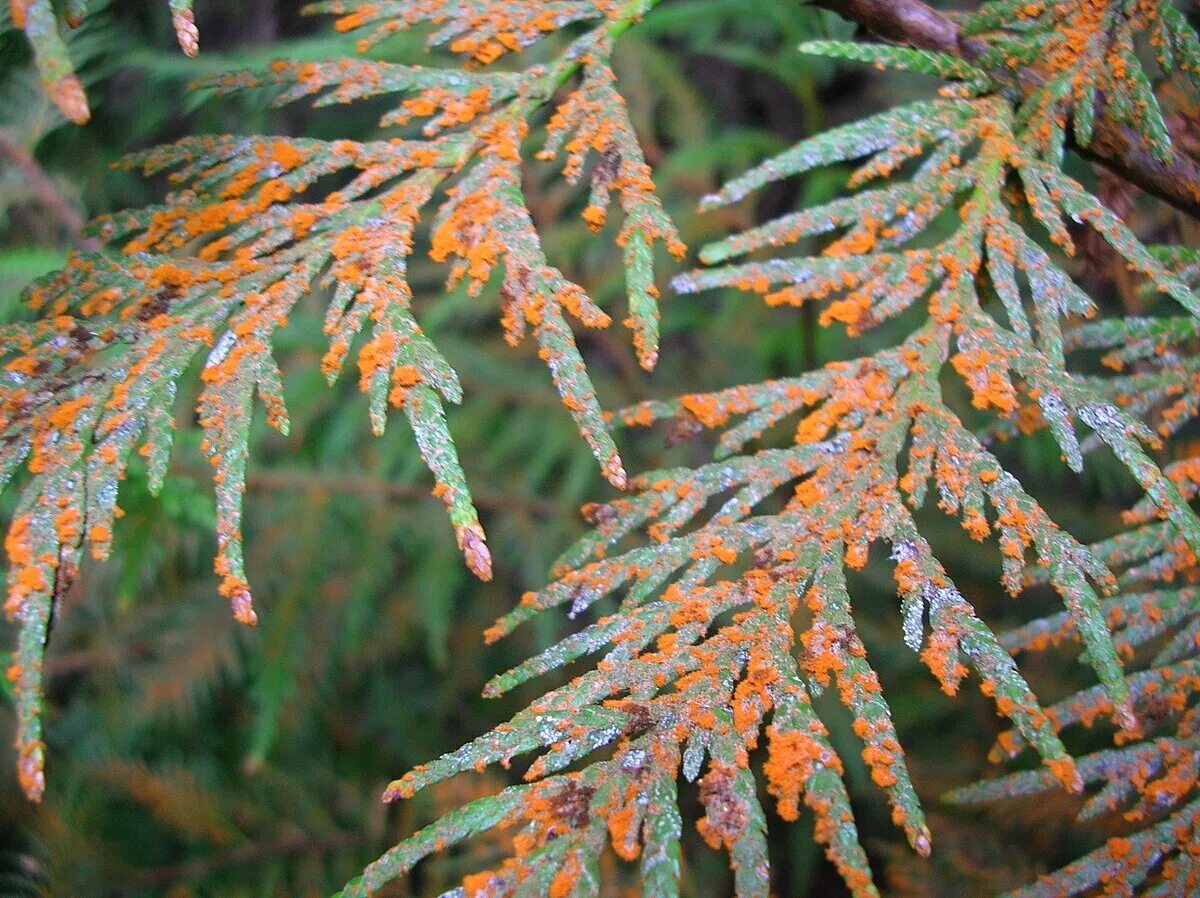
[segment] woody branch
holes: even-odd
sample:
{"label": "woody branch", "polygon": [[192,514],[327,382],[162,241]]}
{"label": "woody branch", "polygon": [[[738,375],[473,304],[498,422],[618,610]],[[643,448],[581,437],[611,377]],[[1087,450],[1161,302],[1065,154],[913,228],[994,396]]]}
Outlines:
{"label": "woody branch", "polygon": [[[1088,147],[1071,146],[1080,155],[1114,171],[1144,190],[1194,217],[1200,218],[1200,160],[1178,151],[1171,162],[1165,163],[1156,158],[1136,131],[1115,121],[1106,113],[1104,97],[1098,96],[1093,138]],[[815,5],[825,8],[861,25],[882,38],[917,48],[954,54],[970,61],[978,59],[987,49],[986,42],[963,35],[955,22],[920,0],[814,0]],[[1016,73],[995,73],[1029,91],[1042,81],[1041,76],[1034,70],[1024,69]]]}

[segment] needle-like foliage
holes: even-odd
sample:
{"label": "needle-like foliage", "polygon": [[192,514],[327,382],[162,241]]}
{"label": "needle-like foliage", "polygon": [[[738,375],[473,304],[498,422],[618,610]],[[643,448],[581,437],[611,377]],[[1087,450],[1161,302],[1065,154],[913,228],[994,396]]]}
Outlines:
{"label": "needle-like foliage", "polygon": [[964,22],[964,34],[986,40],[987,51],[974,61],[984,67],[1005,67],[1015,71],[1035,67],[1037,85],[1022,102],[1020,114],[1041,124],[1030,136],[1050,146],[1063,142],[1063,115],[1071,120],[1073,138],[1084,148],[1092,142],[1097,107],[1101,105],[1113,119],[1142,133],[1153,155],[1165,160],[1174,156],[1170,136],[1152,83],[1139,51],[1149,49],[1164,75],[1178,74],[1200,85],[1200,40],[1177,5],[1153,0],[1090,0],[1078,3],[1017,0],[996,0],[984,4]]}

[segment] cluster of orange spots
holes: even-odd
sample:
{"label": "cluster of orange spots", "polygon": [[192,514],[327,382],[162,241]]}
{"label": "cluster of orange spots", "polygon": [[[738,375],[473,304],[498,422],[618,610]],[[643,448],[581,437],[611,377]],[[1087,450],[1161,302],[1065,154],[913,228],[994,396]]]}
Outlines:
{"label": "cluster of orange spots", "polygon": [[[617,244],[623,248],[636,234],[648,244],[661,240],[676,258],[683,258],[687,250],[656,198],[651,172],[623,112],[625,101],[614,86],[615,76],[610,67],[599,63],[590,54],[581,59],[585,69],[584,84],[559,105],[547,126],[548,143],[538,158],[551,159],[556,155],[558,144],[573,129],[576,135],[562,144],[567,156],[562,173],[572,184],[580,177],[588,152],[600,155],[591,176],[591,199],[581,215],[591,230],[598,231],[605,223],[611,194],[616,192],[628,218],[617,239]],[[639,350],[639,359],[650,357]]]}
{"label": "cluster of orange spots", "polygon": [[738,554],[735,549],[724,544],[723,540],[720,536],[712,535],[701,535],[696,538],[691,555],[693,559],[699,559],[707,557],[715,557],[723,564],[732,564],[737,558]]}
{"label": "cluster of orange spots", "polygon": [[[545,127],[552,147],[558,138],[574,128],[578,134],[562,146],[568,155],[563,170],[564,176],[573,181],[580,176],[588,151],[610,154],[598,165],[594,178],[601,181],[604,187],[611,185],[623,160],[612,141],[615,123],[598,100],[591,95],[594,91],[594,81],[598,73],[607,73],[607,80],[611,80],[611,72],[607,67],[597,68],[593,57],[589,54],[581,60],[587,72],[584,88],[572,91],[556,109]],[[546,149],[538,153],[538,158],[548,160],[554,157],[554,150]],[[605,74],[599,74],[600,79],[605,79]]]}
{"label": "cluster of orange spots", "polygon": [[963,528],[974,541],[982,541],[989,535],[991,531],[986,519],[980,511],[972,508],[964,512],[961,524]]}
{"label": "cluster of orange spots", "polygon": [[[821,620],[815,620],[809,630],[800,636],[802,646],[801,663],[807,675],[814,681],[824,686],[828,685],[832,676],[839,676],[845,671],[847,662],[844,647],[842,643],[845,634],[836,628]],[[820,602],[816,588],[812,587],[806,597],[810,607]]]}
{"label": "cluster of orange spots", "polygon": [[850,397],[833,396],[826,403],[803,418],[798,424],[795,435],[795,441],[799,446],[823,441],[846,415],[858,409]]}
{"label": "cluster of orange spots", "polygon": [[1037,61],[1048,73],[1065,73],[1077,68],[1095,40],[1107,40],[1107,30],[1105,26],[1110,0],[1082,0],[1064,7],[1058,4],[1049,4],[1044,2],[1028,3],[1017,10],[1019,18],[1033,20],[1049,15],[1049,37]]}
{"label": "cluster of orange spots", "polygon": [[493,102],[490,88],[485,86],[476,88],[464,94],[442,88],[428,88],[415,97],[407,99],[401,104],[401,111],[387,119],[390,124],[403,125],[415,118],[431,118],[425,129],[429,134],[469,123],[490,110]]}
{"label": "cluster of orange spots", "polygon": [[857,226],[843,237],[835,241],[824,249],[823,254],[833,258],[847,258],[851,256],[868,254],[876,247],[883,221],[868,214],[863,214],[860,219]]}
{"label": "cluster of orange spots", "polygon": [[[907,160],[915,158],[923,154],[926,145],[937,136],[925,130],[914,131],[908,143],[892,143],[885,153],[878,153],[852,173],[851,177],[847,179],[847,188],[857,189],[871,180],[888,177],[898,170]],[[863,224],[868,230],[877,231],[881,221],[863,217]],[[896,215],[904,215],[905,211],[898,209]]]}
{"label": "cluster of orange spots", "polygon": [[[525,120],[508,116],[503,118],[490,118],[481,123],[473,132],[482,142],[481,154],[484,164],[494,161],[502,163],[519,163],[521,159],[520,150],[521,141],[527,138],[529,127]],[[503,175],[515,183],[519,183],[519,179],[514,182],[512,174]],[[498,174],[498,169],[493,167],[492,174]]]}
{"label": "cluster of orange spots", "polygon": [[91,526],[88,530],[88,537],[92,544],[92,553],[94,558],[101,559],[106,557],[108,552],[108,548],[111,543],[112,537],[112,530],[107,526],[99,524]]}
{"label": "cluster of orange spots", "polygon": [[1019,404],[1015,388],[1007,374],[1011,361],[1004,353],[995,346],[987,347],[979,346],[962,349],[952,357],[951,362],[957,372],[963,377],[972,393],[972,405],[979,409],[995,408],[1004,416],[1012,415],[1018,408]]}
{"label": "cluster of orange spots", "polygon": [[400,365],[393,370],[391,378],[391,387],[388,398],[393,407],[401,408],[407,400],[409,391],[412,387],[422,382],[423,378],[416,367],[408,365]]}
{"label": "cluster of orange spots", "polygon": [[[8,620],[15,620],[29,599],[36,597],[47,597],[52,589],[51,579],[60,565],[57,547],[46,547],[43,543],[41,552],[37,544],[39,540],[35,532],[36,522],[33,514],[24,514],[16,517],[11,524],[5,538],[5,550],[8,558],[9,584],[4,610]],[[24,667],[15,666],[9,670],[10,678],[14,672],[20,677],[27,672]],[[34,793],[27,788],[26,793],[33,797]]]}
{"label": "cluster of orange spots", "polygon": [[81,396],[74,399],[64,400],[45,413],[38,416],[31,424],[33,438],[28,468],[32,474],[44,474],[64,463],[65,459],[79,454],[84,448],[76,433],[79,417],[94,404],[93,397]]}
{"label": "cluster of orange spots", "polygon": [[12,22],[15,27],[19,29],[23,29],[27,26],[28,9],[35,0],[9,0],[11,13]]}
{"label": "cluster of orange spots", "polygon": [[[181,249],[192,240],[217,234],[261,214],[273,206],[286,203],[293,197],[293,188],[283,179],[276,177],[261,181],[263,175],[271,166],[287,172],[287,166],[300,164],[303,160],[302,152],[281,141],[257,148],[260,161],[245,166],[226,182],[220,192],[218,201],[191,202],[167,208],[155,213],[141,235],[127,242],[123,250],[128,255],[148,252]],[[198,259],[213,262],[230,249],[231,241],[227,236],[201,247],[197,252]],[[250,259],[236,256],[230,261],[237,263],[217,270],[240,277],[239,265],[249,263]],[[257,184],[258,190],[251,198],[245,198]]]}
{"label": "cluster of orange spots", "polygon": [[1150,814],[1152,808],[1161,808],[1175,805],[1194,790],[1200,778],[1200,770],[1197,766],[1198,757],[1195,749],[1167,740],[1159,740],[1157,746],[1159,752],[1153,769],[1141,764],[1133,773],[1130,779],[1137,791],[1148,800],[1125,814],[1126,820],[1145,820]]}
{"label": "cluster of orange spots", "polygon": [[236,340],[230,350],[220,361],[207,365],[201,373],[201,381],[207,385],[216,386],[232,382],[255,360],[268,354],[270,349],[263,340],[249,335],[258,331],[260,327],[266,326],[266,322],[257,316],[248,316],[241,324],[243,339]]}
{"label": "cluster of orange spots", "polygon": [[701,800],[705,808],[705,815],[697,821],[696,828],[706,843],[714,849],[724,848],[730,850],[742,835],[749,821],[749,810],[734,789],[738,772],[736,768],[714,759],[710,764],[709,769],[699,782]]}
{"label": "cluster of orange spots", "polygon": [[756,748],[758,737],[758,729],[764,716],[773,706],[772,690],[781,679],[776,660],[764,645],[768,638],[767,634],[760,632],[751,647],[745,673],[735,689],[732,704],[734,729],[742,736],[748,749]]}
{"label": "cluster of orange spots", "polygon": [[389,330],[381,330],[363,346],[358,358],[358,366],[360,374],[360,389],[366,393],[378,372],[390,370],[395,363],[400,344],[400,337],[396,332]]}
{"label": "cluster of orange spots", "polygon": [[260,180],[264,167],[261,163],[251,163],[238,171],[233,177],[228,180],[218,195],[222,199],[232,199],[243,196]]}
{"label": "cluster of orange spots", "polygon": [[466,276],[471,282],[469,290],[472,295],[478,295],[504,251],[504,239],[492,226],[501,210],[500,201],[494,195],[478,192],[459,197],[456,189],[451,189],[453,204],[451,213],[443,219],[432,234],[430,255],[436,262],[444,262],[453,255],[462,260],[453,267],[452,278],[457,279]]}
{"label": "cluster of orange spots", "polygon": [[589,204],[582,213],[582,217],[590,230],[594,232],[599,232],[603,226],[607,219],[607,211],[605,207],[593,204]]}
{"label": "cluster of orange spots", "polygon": [[68,505],[64,507],[66,500],[64,496],[59,503],[62,510],[55,516],[55,529],[58,540],[61,545],[72,546],[77,544],[82,535],[82,517],[78,508]]}
{"label": "cluster of orange spots", "polygon": [[548,898],[567,898],[574,893],[575,887],[583,873],[581,863],[577,854],[571,853],[566,857],[551,883],[548,894]]}
{"label": "cluster of orange spots", "polygon": [[835,321],[846,325],[848,335],[852,337],[859,336],[873,320],[871,314],[871,296],[863,290],[853,293],[842,299],[833,302],[818,316],[818,323],[822,326],[828,326]]}
{"label": "cluster of orange spots", "polygon": [[716,394],[690,394],[681,398],[680,403],[684,410],[690,414],[703,426],[710,429],[719,427],[726,423],[731,415],[738,413],[738,409],[723,401],[724,397]]}
{"label": "cluster of orange spots", "polygon": [[1082,791],[1083,784],[1073,759],[1069,757],[1047,759],[1044,764],[1054,778],[1068,791],[1076,794]]}
{"label": "cluster of orange spots", "polygon": [[816,769],[828,769],[840,776],[843,772],[842,761],[827,743],[828,732],[820,722],[813,717],[811,733],[793,730],[783,731],[773,724],[767,728],[768,752],[763,768],[767,791],[777,800],[777,812],[783,820],[794,821],[799,818],[799,801]]}
{"label": "cluster of orange spots", "polygon": [[99,317],[107,315],[114,309],[120,299],[120,292],[115,288],[109,288],[90,293],[80,306],[80,314],[84,317]]}
{"label": "cluster of orange spots", "polygon": [[860,717],[854,721],[853,726],[856,735],[865,743],[861,753],[863,761],[867,766],[874,783],[881,788],[887,788],[896,784],[898,778],[895,769],[901,762],[903,757],[903,750],[894,737],[891,725],[885,717],[874,720],[870,720]]}
{"label": "cluster of orange spots", "polygon": [[1030,436],[1041,431],[1047,427],[1047,423],[1040,407],[1036,402],[1023,403],[1017,411],[1014,422],[1019,432],[1024,436]]}
{"label": "cluster of orange spots", "polygon": [[76,75],[68,74],[49,85],[49,92],[54,103],[73,123],[81,125],[87,123],[90,118],[90,111],[83,86]]}
{"label": "cluster of orange spots", "polygon": [[19,568],[13,568],[16,574],[10,574],[10,584],[5,605],[5,613],[10,620],[15,619],[27,599],[33,596],[44,596],[49,592],[50,587],[45,574],[40,566],[28,566]]}
{"label": "cluster of orange spots", "polygon": [[362,4],[356,11],[342,16],[335,21],[334,26],[337,31],[344,33],[361,28],[380,13],[374,5],[368,4]]}
{"label": "cluster of orange spots", "polygon": [[961,625],[956,618],[953,622],[944,620],[931,630],[921,654],[922,661],[938,680],[941,690],[947,695],[955,695],[962,680],[969,671],[960,660],[960,639],[965,634]]}
{"label": "cluster of orange spots", "polygon": [[813,508],[825,499],[827,495],[826,487],[814,477],[809,477],[797,484],[794,490],[793,501],[801,507],[808,509]]}
{"label": "cluster of orange spots", "polygon": [[[1040,51],[1033,60],[1025,60],[1011,54],[1006,61],[1013,70],[1029,66],[1041,80],[1061,80],[1061,86],[1034,93],[1038,113],[1029,129],[1043,148],[1051,145],[1054,130],[1063,128],[1071,112],[1070,106],[1094,102],[1094,89],[1118,94],[1126,92],[1123,87],[1146,77],[1145,73],[1130,71],[1130,55],[1143,34],[1163,58],[1162,34],[1166,29],[1158,2],[1116,3],[1112,0],[1082,0],[1072,3],[1030,2],[1017,10],[1023,30],[1032,27]],[[1127,114],[1137,122],[1144,123],[1147,110],[1145,99],[1134,96],[1127,100]],[[1061,230],[1052,237],[1061,243],[1067,234]]]}
{"label": "cluster of orange spots", "polygon": [[741,278],[733,284],[736,288],[762,294],[766,303],[773,307],[785,305],[800,306],[808,299],[821,300],[838,293],[860,286],[862,278],[854,272],[843,270],[824,277],[813,278],[800,285],[793,285],[770,292],[771,281],[764,274],[755,274]]}
{"label": "cluster of orange spots", "polygon": [[40,740],[22,742],[18,750],[17,766],[18,782],[24,793],[31,801],[39,802],[44,792],[45,786],[44,764],[45,744]]}
{"label": "cluster of orange spots", "polygon": [[1004,555],[1019,561],[1023,560],[1027,548],[1033,544],[1032,528],[1036,526],[1050,526],[1050,522],[1041,520],[1033,521],[1030,517],[1019,505],[1015,497],[1009,496],[998,507],[997,527],[1001,530],[1000,548]]}
{"label": "cluster of orange spots", "polygon": [[[629,776],[622,789],[612,789],[610,799],[597,810],[605,817],[612,847],[617,856],[628,863],[636,860],[641,852],[639,833],[642,821],[647,813],[653,813],[656,809],[648,807],[644,799],[648,776],[662,776],[679,768],[679,746],[667,739],[656,739],[647,744],[644,740],[638,743],[639,747],[630,752],[630,742],[624,742],[615,759]],[[630,725],[632,732],[644,731],[652,725],[652,719],[645,707],[629,703],[607,702],[612,707],[623,705],[631,710]]]}
{"label": "cluster of orange spots", "polygon": [[274,141],[267,145],[260,145],[256,151],[260,158],[264,158],[270,165],[278,166],[283,172],[289,172],[299,167],[307,158],[307,151],[297,147],[294,143],[283,139]]}
{"label": "cluster of orange spots", "polygon": [[558,15],[552,10],[539,10],[540,4],[532,3],[508,4],[472,14],[469,23],[469,33],[453,41],[450,45],[451,52],[469,54],[478,62],[485,65],[490,64],[509,52],[518,52],[542,35],[556,31],[561,27]]}
{"label": "cluster of orange spots", "polygon": [[712,618],[712,611],[709,602],[704,598],[688,598],[678,589],[674,597],[664,594],[664,602],[677,602],[680,606],[671,614],[670,622],[673,627],[680,628],[692,623],[706,623]]}
{"label": "cluster of orange spots", "polygon": [[905,596],[919,594],[927,581],[915,558],[902,558],[895,564],[893,575],[897,585],[898,592]]}
{"label": "cluster of orange spots", "polygon": [[1160,422],[1157,432],[1163,437],[1168,437],[1177,432],[1181,426],[1192,418],[1196,412],[1196,396],[1200,394],[1200,374],[1189,372],[1181,376],[1180,381],[1171,385],[1166,391],[1165,396],[1178,398],[1159,412]]}
{"label": "cluster of orange spots", "polygon": [[[1200,455],[1192,454],[1196,451],[1195,447],[1189,447],[1187,451],[1190,457],[1185,457],[1170,464],[1164,469],[1164,473],[1179,490],[1184,499],[1189,500],[1200,495]],[[1125,520],[1133,520],[1132,516],[1127,516]]]}
{"label": "cluster of orange spots", "polygon": [[257,270],[253,263],[241,270],[233,266],[209,269],[198,271],[170,262],[164,262],[145,272],[145,281],[147,288],[153,290],[161,288],[176,289],[184,291],[199,285],[213,283],[222,285],[222,296],[227,295],[225,289],[232,291],[232,283],[245,274]]}

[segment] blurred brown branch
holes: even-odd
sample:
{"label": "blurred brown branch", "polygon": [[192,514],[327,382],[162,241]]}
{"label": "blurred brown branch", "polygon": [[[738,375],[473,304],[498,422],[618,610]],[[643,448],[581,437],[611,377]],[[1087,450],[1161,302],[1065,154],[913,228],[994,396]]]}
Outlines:
{"label": "blurred brown branch", "polygon": [[[353,495],[375,500],[427,500],[432,498],[430,489],[419,485],[394,483],[371,476],[285,468],[279,469],[260,468],[248,471],[246,478],[247,489],[251,491],[280,491],[315,490],[333,494]],[[563,510],[558,503],[550,499],[487,491],[473,491],[475,505],[497,511],[521,511],[540,517],[554,517]],[[199,469],[186,469],[185,474],[203,476]]]}
{"label": "blurred brown branch", "polygon": [[91,241],[85,240],[83,234],[85,219],[78,209],[66,199],[27,149],[22,146],[7,130],[0,128],[0,159],[11,165],[25,176],[28,187],[39,205],[61,225],[73,245],[79,248],[90,248]]}

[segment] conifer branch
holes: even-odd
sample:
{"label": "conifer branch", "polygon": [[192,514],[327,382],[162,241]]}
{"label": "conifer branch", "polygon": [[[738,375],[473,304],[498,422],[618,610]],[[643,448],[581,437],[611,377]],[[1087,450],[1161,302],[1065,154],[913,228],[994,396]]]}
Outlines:
{"label": "conifer branch", "polygon": [[[197,411],[216,491],[219,588],[242,623],[255,623],[240,532],[246,487],[287,484],[288,472],[253,472],[249,436],[257,396],[269,425],[286,434],[290,425],[272,339],[314,291],[326,298],[324,374],[333,381],[354,350],[373,432],[384,430],[390,406],[405,413],[469,568],[487,579],[492,560],[443,407],[462,399],[462,382],[418,322],[407,264],[427,222],[430,254],[470,296],[497,285],[506,340],[533,339],[563,402],[619,497],[583,509],[592,529],[559,559],[545,588],[527,593],[484,634],[492,642],[555,610],[581,625],[486,684],[493,697],[591,657],[594,662],[490,731],[391,782],[384,799],[397,801],[466,772],[532,755],[522,783],[464,804],[385,852],[343,889],[344,898],[370,897],[431,855],[494,829],[517,828],[509,850],[461,883],[470,898],[595,896],[607,853],[639,866],[645,895],[679,895],[683,847],[679,779],[697,783],[700,838],[727,854],[737,898],[770,894],[766,795],[785,822],[812,810],[813,834],[855,898],[880,895],[855,824],[844,752],[814,698],[829,689],[851,717],[857,752],[913,851],[928,856],[933,839],[862,624],[853,577],[883,548],[895,586],[896,634],[950,696],[972,676],[1010,727],[994,744],[997,763],[1028,750],[1041,766],[955,791],[961,803],[1062,790],[1085,795],[1084,818],[1119,810],[1137,827],[1017,894],[1192,894],[1200,880],[1200,532],[1200,453],[1187,445],[1168,463],[1163,448],[1200,418],[1200,251],[1145,245],[1127,223],[1064,170],[1064,147],[1120,159],[1176,198],[1193,188],[1151,80],[1161,74],[1200,83],[1200,39],[1174,4],[1152,0],[990,0],[957,20],[914,0],[820,0],[896,43],[808,41],[800,51],[940,78],[939,94],[813,136],[741,174],[701,201],[703,211],[740,205],[755,191],[824,169],[848,170],[843,196],[747,227],[700,250],[701,267],[673,280],[680,294],[727,287],[760,295],[769,306],[821,306],[815,320],[855,338],[899,318],[864,354],[787,377],[603,412],[569,323],[606,328],[611,316],[548,259],[525,189],[530,130],[546,120],[538,159],[561,159],[586,224],[598,232],[615,205],[635,355],[648,370],[659,351],[654,251],[685,249],[660,202],[610,64],[615,39],[655,8],[654,0],[329,0],[311,8],[335,14],[363,52],[399,30],[428,24],[431,44],[465,56],[462,67],[434,68],[357,59],[317,64],[289,62],[205,82],[219,93],[258,87],[321,104],[393,97],[380,126],[410,129],[390,141],[193,137],[134,158],[148,173],[170,172],[174,190],[162,205],[109,216],[94,225],[105,249],[77,256],[27,295],[41,318],[0,328],[0,479],[24,478],[7,538],[7,614],[21,625],[13,666],[18,777],[32,800],[44,792],[41,692],[46,635],[87,546],[102,559],[114,535],[119,481],[140,455],[155,491],[168,473],[177,379],[205,349]],[[996,442],[1042,432],[1076,474],[1104,447],[1141,493],[1113,536],[1088,544],[1066,530],[1005,464]],[[1002,633],[992,631],[926,529],[936,508],[975,542],[994,542],[998,585],[1015,600],[1036,586],[1058,596],[1062,610]],[[1106,319],[1069,262],[1080,234],[1113,248],[1154,316]],[[715,448],[710,462],[625,476],[614,431],[665,425],[669,442],[709,433]],[[1019,664],[1022,654],[1074,644],[1095,682],[1064,700],[1044,706]],[[571,30],[542,64],[488,68],[566,27]],[[1115,745],[1076,756],[1070,746],[1080,728],[1108,728]],[[46,0],[27,0],[30,22],[54,7]]]}
{"label": "conifer branch", "polygon": [[[1113,119],[1104,94],[1096,94],[1092,138],[1085,146],[1073,139],[1071,148],[1089,160],[1106,166],[1139,187],[1193,217],[1200,218],[1200,161],[1181,151],[1168,161],[1160,158],[1148,145],[1144,136],[1136,129]],[[862,26],[885,40],[962,57],[973,64],[989,54],[988,42],[964,34],[958,23],[921,0],[812,0],[818,5]],[[1016,72],[994,65],[987,71],[999,80],[1016,85],[1027,95],[1044,83],[1044,77],[1032,67],[1025,67]]]}
{"label": "conifer branch", "polygon": [[[657,194],[610,65],[615,40],[659,0],[561,0],[548,4],[515,0],[489,12],[486,3],[333,0],[308,9],[335,14],[339,31],[360,33],[359,52],[401,29],[431,23],[430,43],[466,57],[460,66],[428,67],[350,58],[321,64],[278,61],[265,72],[224,75],[204,83],[221,94],[260,86],[278,90],[280,104],[310,97],[316,105],[390,96],[383,129],[424,123],[413,137],[370,141],[221,136],[191,137],[130,159],[148,174],[169,171],[174,190],[162,205],[105,216],[91,226],[102,250],[73,255],[65,269],[32,287],[26,298],[44,317],[0,332],[0,487],[23,466],[29,473],[9,533],[7,615],[22,624],[17,662],[8,672],[17,692],[19,764],[24,791],[35,800],[42,794],[41,659],[56,596],[69,580],[87,543],[96,559],[107,557],[119,509],[117,491],[130,463],[144,458],[152,493],[163,486],[172,449],[177,381],[202,350],[207,350],[197,408],[203,450],[214,469],[219,589],[242,624],[257,623],[242,544],[242,512],[256,396],[264,404],[267,424],[286,436],[290,423],[272,340],[313,290],[329,294],[324,329],[330,344],[320,368],[332,383],[356,346],[359,387],[368,397],[371,430],[382,434],[390,407],[404,412],[468,568],[483,580],[493,576],[490,553],[443,408],[464,398],[459,377],[417,321],[407,267],[422,223],[430,224],[429,256],[450,266],[446,285],[477,296],[493,278],[501,289],[501,324],[509,344],[533,338],[566,407],[610,482],[621,488],[627,477],[568,318],[590,328],[608,327],[611,317],[549,261],[523,193],[527,138],[544,106],[552,109],[539,159],[564,156],[563,177],[573,185],[592,167],[583,221],[600,231],[615,196],[624,220],[614,240],[623,253],[633,343],[643,368],[657,359],[658,313],[653,268],[657,246],[679,257],[686,251]],[[582,25],[547,62],[504,72],[484,67],[573,25]],[[14,21],[36,39],[62,40],[41,26],[54,24],[50,0],[33,0]],[[191,5],[173,1],[178,26]]]}
{"label": "conifer branch", "polygon": [[[1088,449],[1106,444],[1145,491],[1144,513],[1164,518],[1182,554],[1200,550],[1200,523],[1188,505],[1192,493],[1153,464],[1157,435],[1129,411],[1129,385],[1077,375],[1066,361],[1074,322],[1095,316],[1098,307],[1061,266],[1075,248],[1068,219],[1091,229],[1195,322],[1200,304],[1193,287],[1057,165],[1061,143],[1043,103],[1015,103],[983,68],[933,49],[819,41],[801,45],[803,51],[938,76],[949,81],[937,99],[911,104],[816,135],[745,173],[701,201],[706,210],[735,204],[769,183],[849,162],[848,195],[759,225],[701,249],[704,268],[673,280],[681,294],[727,286],[761,294],[770,306],[825,304],[818,320],[857,336],[917,307],[926,319],[897,346],[790,378],[638,405],[613,416],[626,427],[668,424],[674,433],[720,432],[715,461],[702,467],[653,471],[634,478],[625,497],[584,510],[594,528],[556,565],[554,583],[524,598],[485,635],[496,640],[551,608],[586,617],[606,597],[616,608],[488,684],[493,697],[586,656],[606,652],[593,669],[537,700],[508,723],[392,783],[386,798],[403,798],[463,771],[533,752],[527,786],[449,815],[382,856],[343,895],[361,898],[412,867],[439,842],[448,844],[501,824],[523,827],[504,863],[463,883],[468,894],[507,896],[517,887],[575,895],[591,884],[605,838],[597,818],[605,815],[611,847],[623,858],[662,858],[652,821],[670,833],[666,856],[679,852],[677,813],[652,800],[652,775],[697,780],[705,812],[696,827],[711,847],[728,851],[738,897],[766,895],[765,818],[750,769],[749,753],[767,736],[763,778],[782,818],[794,820],[802,800],[814,810],[816,837],[856,898],[879,894],[855,830],[840,757],[810,699],[831,686],[852,715],[864,762],[914,850],[927,855],[932,843],[881,685],[860,635],[845,569],[863,568],[875,543],[889,547],[906,643],[952,695],[971,672],[1013,727],[1004,748],[1032,747],[1043,763],[1039,781],[1079,793],[1086,781],[1058,732],[1070,717],[1059,705],[1044,709],[1005,645],[956,586],[919,527],[916,513],[932,494],[973,540],[996,539],[1002,559],[1001,584],[1015,599],[1024,591],[1029,559],[1066,606],[1062,623],[1076,635],[1100,684],[1087,693],[1089,714],[1133,735],[1145,691],[1112,638],[1104,611],[1121,585],[1103,554],[1078,542],[1005,470],[977,431],[987,414],[1048,428],[1070,469],[1082,471]],[[791,445],[754,451],[747,445],[797,415]],[[957,375],[980,418],[954,412],[946,382]],[[819,255],[759,258],[814,239],[827,240]],[[573,773],[559,772],[615,742],[616,754]],[[659,893],[644,867],[646,893]]]}

